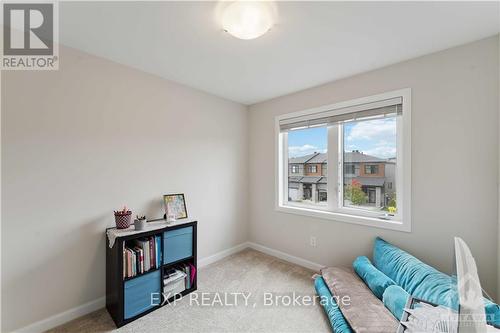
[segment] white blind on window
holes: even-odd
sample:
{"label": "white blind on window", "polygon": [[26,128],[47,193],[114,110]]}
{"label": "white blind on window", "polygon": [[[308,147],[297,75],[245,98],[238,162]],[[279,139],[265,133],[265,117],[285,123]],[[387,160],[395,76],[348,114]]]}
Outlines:
{"label": "white blind on window", "polygon": [[402,97],[398,97],[385,100],[369,103],[357,105],[325,111],[318,112],[300,116],[283,119],[279,121],[280,131],[286,131],[300,128],[304,128],[325,125],[331,125],[343,122],[359,120],[366,118],[381,117],[393,115],[398,115],[402,114]]}

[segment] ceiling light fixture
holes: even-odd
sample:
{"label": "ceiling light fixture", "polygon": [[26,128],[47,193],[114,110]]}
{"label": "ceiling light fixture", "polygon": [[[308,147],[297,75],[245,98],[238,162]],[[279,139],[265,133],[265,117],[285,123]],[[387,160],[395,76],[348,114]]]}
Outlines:
{"label": "ceiling light fixture", "polygon": [[274,5],[271,1],[237,1],[227,6],[222,13],[222,26],[225,31],[237,38],[247,40],[254,39],[261,36],[271,29],[274,23],[275,13],[276,13]]}

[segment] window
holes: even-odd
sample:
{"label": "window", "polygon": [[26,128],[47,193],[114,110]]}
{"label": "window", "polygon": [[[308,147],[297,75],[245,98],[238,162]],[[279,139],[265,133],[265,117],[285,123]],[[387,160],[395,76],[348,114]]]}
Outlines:
{"label": "window", "polygon": [[[411,181],[410,132],[410,89],[397,91],[280,116],[276,117],[277,139],[276,202],[277,210],[298,214],[405,231],[411,231],[410,210]],[[293,175],[300,167],[307,172],[299,176]]]}
{"label": "window", "polygon": [[397,143],[396,136],[396,125],[398,114],[387,114],[377,119],[365,119],[355,120],[345,123],[341,126],[343,159],[344,166],[358,164],[363,167],[364,175],[354,176],[344,173],[343,178],[343,207],[354,208],[367,211],[393,214],[397,213],[397,205],[392,200],[395,196],[394,192],[385,187],[386,182],[394,182],[394,173],[385,173],[385,165],[397,163],[396,150]]}
{"label": "window", "polygon": [[355,172],[356,168],[354,163],[344,163],[344,174],[346,174],[355,175],[356,171]]}
{"label": "window", "polygon": [[[367,175],[374,174],[378,174],[378,165],[365,165],[365,174],[369,174]],[[375,129],[377,125],[375,124],[373,124],[373,125]],[[395,123],[394,122],[393,126],[395,130]],[[395,142],[390,142],[393,143],[395,144]],[[385,123],[381,123],[384,124],[385,126]]]}
{"label": "window", "polygon": [[[327,201],[327,176],[317,176],[318,166],[327,160],[327,129],[324,125],[316,128],[298,129],[288,132],[287,139],[287,146],[286,148],[288,164],[292,164],[291,172],[287,181],[288,203],[292,205],[298,205],[325,208]],[[302,175],[294,175],[294,167],[307,171]]]}
{"label": "window", "polygon": [[308,172],[311,173],[317,173],[317,166],[315,165],[308,165]]}
{"label": "window", "polygon": [[299,173],[299,166],[297,165],[292,165],[291,168],[291,172],[294,173]]}

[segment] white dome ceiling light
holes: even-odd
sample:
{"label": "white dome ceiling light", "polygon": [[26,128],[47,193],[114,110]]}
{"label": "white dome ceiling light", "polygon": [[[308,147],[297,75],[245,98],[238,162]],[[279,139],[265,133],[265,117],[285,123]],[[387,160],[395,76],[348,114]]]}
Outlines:
{"label": "white dome ceiling light", "polygon": [[270,30],[273,25],[275,20],[276,10],[274,3],[270,1],[244,1],[240,0],[232,3],[223,9],[221,20],[222,20],[222,26],[225,31],[237,38],[247,40],[258,38]]}

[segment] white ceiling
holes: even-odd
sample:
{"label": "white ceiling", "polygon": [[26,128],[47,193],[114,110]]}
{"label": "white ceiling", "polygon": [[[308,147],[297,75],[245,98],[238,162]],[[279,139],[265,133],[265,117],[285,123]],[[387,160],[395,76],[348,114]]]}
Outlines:
{"label": "white ceiling", "polygon": [[264,36],[254,40],[239,40],[222,31],[215,17],[217,2],[60,2],[60,42],[64,44],[237,102],[251,104],[419,56],[493,35],[499,32],[499,2],[456,2],[277,2],[279,20],[275,27]]}

